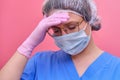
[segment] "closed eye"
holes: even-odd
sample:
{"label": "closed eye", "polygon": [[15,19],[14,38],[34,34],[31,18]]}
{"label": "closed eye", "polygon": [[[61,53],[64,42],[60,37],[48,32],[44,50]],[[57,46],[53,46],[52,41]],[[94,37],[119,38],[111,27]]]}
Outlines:
{"label": "closed eye", "polygon": [[55,27],[52,28],[52,29],[54,33],[60,33],[61,31],[59,28]]}
{"label": "closed eye", "polygon": [[79,25],[79,23],[77,22],[72,22],[74,23],[70,23],[65,25],[67,29],[72,30],[76,29]]}
{"label": "closed eye", "polygon": [[75,29],[77,27],[75,25],[71,25],[67,27],[69,30]]}

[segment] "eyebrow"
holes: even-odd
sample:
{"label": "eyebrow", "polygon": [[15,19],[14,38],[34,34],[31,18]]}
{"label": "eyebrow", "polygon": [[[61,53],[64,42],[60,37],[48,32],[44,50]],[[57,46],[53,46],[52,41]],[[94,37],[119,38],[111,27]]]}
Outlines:
{"label": "eyebrow", "polygon": [[65,25],[72,23],[79,23],[79,21],[69,21],[69,22],[62,24]]}
{"label": "eyebrow", "polygon": [[[71,21],[61,24],[65,26],[71,23],[79,23],[84,21],[84,19],[80,20],[82,21]],[[58,26],[54,26],[56,27],[60,27],[59,24]]]}
{"label": "eyebrow", "polygon": [[64,25],[66,25],[72,23],[80,23],[84,21],[84,19],[80,20],[82,21],[70,21],[63,24]]}

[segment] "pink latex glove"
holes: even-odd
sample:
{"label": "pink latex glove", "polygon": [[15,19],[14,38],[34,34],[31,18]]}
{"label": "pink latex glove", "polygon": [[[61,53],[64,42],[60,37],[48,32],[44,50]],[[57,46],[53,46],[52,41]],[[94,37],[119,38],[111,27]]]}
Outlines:
{"label": "pink latex glove", "polygon": [[17,50],[19,53],[27,57],[28,58],[29,58],[34,48],[40,43],[44,40],[46,33],[47,29],[52,26],[58,25],[67,21],[68,21],[69,17],[68,13],[53,13],[55,14],[50,15],[52,16],[46,17],[43,19],[41,21],[35,29],[31,34],[22,44]]}

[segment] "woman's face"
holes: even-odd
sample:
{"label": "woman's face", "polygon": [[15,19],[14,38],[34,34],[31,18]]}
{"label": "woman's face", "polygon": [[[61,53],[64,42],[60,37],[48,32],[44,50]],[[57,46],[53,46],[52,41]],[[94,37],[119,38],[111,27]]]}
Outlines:
{"label": "woman's face", "polygon": [[[69,33],[77,32],[84,28],[87,22],[82,18],[82,16],[75,14],[76,13],[68,12],[68,15],[70,16],[69,20],[64,23],[58,25],[60,25],[54,26],[50,28],[50,31],[52,31],[51,33],[52,33],[52,35],[54,35],[54,36],[61,36],[65,34],[69,34]],[[57,10],[55,10],[49,13],[49,16],[52,15],[53,13],[58,12]],[[85,32],[87,33],[87,36],[89,34],[90,31],[88,31],[88,28],[86,28]],[[59,11],[60,12],[60,11]],[[88,27],[88,26],[87,26]]]}

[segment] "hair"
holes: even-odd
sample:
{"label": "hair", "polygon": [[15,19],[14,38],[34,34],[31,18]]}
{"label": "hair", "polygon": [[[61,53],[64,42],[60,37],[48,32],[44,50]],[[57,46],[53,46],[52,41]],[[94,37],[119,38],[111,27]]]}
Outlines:
{"label": "hair", "polygon": [[89,23],[92,28],[90,29],[97,31],[101,28],[101,25],[100,20],[97,14],[97,11],[96,6],[93,0],[45,0],[43,6],[42,10],[43,14],[44,15],[48,15],[49,12],[55,9],[67,10],[71,10],[76,12],[83,16],[84,20],[85,20]]}

